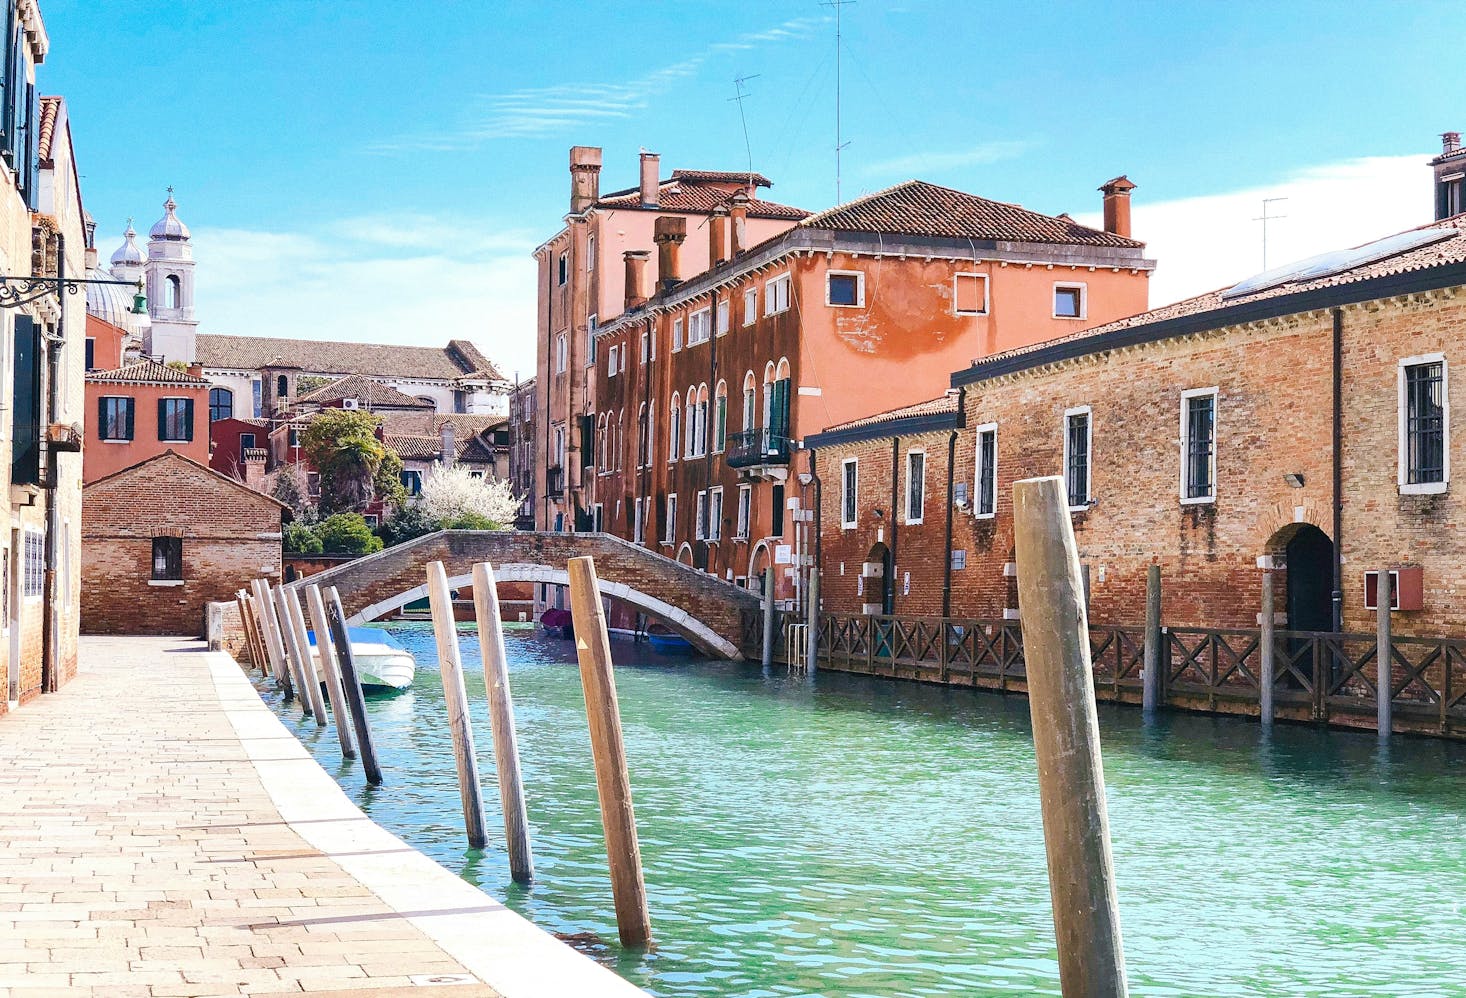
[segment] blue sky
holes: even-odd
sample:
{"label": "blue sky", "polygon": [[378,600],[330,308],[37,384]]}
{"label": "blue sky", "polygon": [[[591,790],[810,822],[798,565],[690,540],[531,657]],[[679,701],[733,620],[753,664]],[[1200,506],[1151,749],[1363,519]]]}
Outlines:
{"label": "blue sky", "polygon": [[[98,220],[104,258],[130,214],[150,225],[170,183],[198,244],[200,317],[205,331],[415,342],[471,337],[512,371],[532,366],[533,246],[555,231],[566,206],[568,146],[604,145],[603,190],[634,184],[638,148],[660,151],[664,167],[742,168],[747,162],[732,80],[749,75],[746,109],[754,167],[774,179],[773,198],[817,210],[834,202],[834,28],[831,9],[818,3],[605,3],[153,2],[45,0],[42,7],[52,41],[40,88],[69,98],[87,207]],[[1097,211],[1099,182],[1123,172],[1136,181],[1136,229],[1162,263],[1152,290],[1155,304],[1241,278],[1260,267],[1260,198],[1286,194],[1273,234],[1272,261],[1346,244],[1429,220],[1427,157],[1445,128],[1466,129],[1466,95],[1454,67],[1466,12],[1453,3],[1008,4],[863,0],[843,8],[843,195],[848,198],[915,176],[1052,213]]]}

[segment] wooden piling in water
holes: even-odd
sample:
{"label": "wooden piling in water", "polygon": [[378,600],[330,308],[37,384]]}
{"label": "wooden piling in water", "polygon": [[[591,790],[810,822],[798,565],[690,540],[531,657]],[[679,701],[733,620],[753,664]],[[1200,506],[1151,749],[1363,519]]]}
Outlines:
{"label": "wooden piling in water", "polygon": [[474,604],[491,718],[491,729],[504,819],[511,876],[516,882],[527,883],[534,879],[533,860],[517,744],[517,736],[497,588],[492,566],[486,562],[473,565]]}
{"label": "wooden piling in water", "polygon": [[349,760],[356,758],[351,710],[346,698],[334,647],[329,630],[323,600],[318,586],[313,584],[306,587],[306,600],[322,671],[343,758]]}
{"label": "wooden piling in water", "polygon": [[244,646],[249,656],[251,669],[263,669],[262,662],[255,640],[253,626],[252,611],[247,598],[242,589],[236,592],[236,604],[239,610],[244,638]]}
{"label": "wooden piling in water", "polygon": [[275,614],[280,627],[284,647],[296,696],[302,707],[304,714],[311,714],[313,710],[313,701],[309,692],[307,674],[308,666],[302,664],[301,652],[297,645],[296,636],[284,592],[283,586],[275,586],[272,592]]}
{"label": "wooden piling in water", "polygon": [[769,667],[772,663],[776,626],[776,613],[774,601],[774,567],[770,565],[765,568],[763,591],[763,609],[762,666]]}
{"label": "wooden piling in water", "polygon": [[273,672],[260,621],[258,602],[249,590],[241,590],[243,604],[247,612],[248,622],[248,630],[256,666],[263,677],[273,676]]}
{"label": "wooden piling in water", "polygon": [[282,587],[282,596],[287,606],[296,643],[300,651],[300,662],[307,693],[318,727],[325,727],[327,723],[325,704],[322,689],[323,670],[319,675],[312,658],[310,642],[297,589]]}
{"label": "wooden piling in water", "polygon": [[1144,636],[1144,665],[1142,693],[1143,713],[1152,716],[1159,708],[1163,667],[1162,663],[1161,600],[1161,579],[1160,566],[1152,564],[1148,568],[1146,598],[1146,620]]}
{"label": "wooden piling in water", "polygon": [[290,672],[284,651],[283,638],[279,632],[270,585],[266,580],[258,579],[251,583],[255,593],[259,621],[262,626],[273,673],[278,687],[283,691],[284,697],[287,701],[294,695]]}
{"label": "wooden piling in water", "polygon": [[1062,478],[1044,477],[1014,483],[1016,551],[1023,640],[1062,993],[1067,998],[1127,995],[1121,934],[1108,825],[1087,620],[1078,556]]}
{"label": "wooden piling in water", "polygon": [[1275,575],[1268,569],[1262,576],[1260,634],[1260,720],[1264,728],[1271,728],[1274,721],[1274,692],[1276,681]]}
{"label": "wooden piling in water", "polygon": [[1377,615],[1376,625],[1377,639],[1376,655],[1377,673],[1376,679],[1377,723],[1378,738],[1388,740],[1392,733],[1393,665],[1391,608],[1394,600],[1392,578],[1388,568],[1379,571],[1376,589]]}
{"label": "wooden piling in water", "polygon": [[817,663],[819,632],[820,578],[819,568],[811,567],[809,574],[807,595],[808,599],[806,639],[806,649],[805,654],[807,675],[813,675],[817,670]]}
{"label": "wooden piling in water", "polygon": [[484,848],[487,844],[486,825],[472,729],[455,622],[452,597],[443,565],[439,560],[426,565],[428,593],[436,640],[442,681],[454,751],[455,762],[467,837],[471,848]]}
{"label": "wooden piling in water", "polygon": [[651,930],[610,650],[593,557],[575,557],[567,562],[575,637],[586,704],[619,936],[623,946],[643,946],[650,941]]}
{"label": "wooden piling in water", "polygon": [[377,759],[366,713],[365,700],[350,643],[346,617],[336,587],[330,587],[325,593],[328,628],[338,657],[346,699],[350,709],[357,745],[367,782],[372,785],[381,785],[383,778]]}

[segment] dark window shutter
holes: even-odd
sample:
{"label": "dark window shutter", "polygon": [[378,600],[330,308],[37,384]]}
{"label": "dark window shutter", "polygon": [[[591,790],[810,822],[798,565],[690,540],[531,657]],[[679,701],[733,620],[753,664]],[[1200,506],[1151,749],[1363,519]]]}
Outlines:
{"label": "dark window shutter", "polygon": [[772,489],[771,534],[776,537],[782,536],[784,532],[784,497],[785,489],[783,485],[774,485]]}
{"label": "dark window shutter", "polygon": [[98,412],[97,435],[98,439],[109,439],[107,422],[108,404],[108,398],[98,398]]}
{"label": "dark window shutter", "polygon": [[135,399],[131,397],[127,397],[123,402],[123,406],[125,414],[125,434],[124,439],[131,440],[135,439],[135,432],[134,428],[135,418]]}
{"label": "dark window shutter", "polygon": [[41,385],[41,347],[40,328],[31,317],[17,314],[14,318],[14,351],[12,431],[12,469],[11,480],[13,484],[40,484]]}
{"label": "dark window shutter", "polygon": [[167,426],[168,399],[159,399],[157,405],[157,433],[159,441],[164,441],[168,439]]}
{"label": "dark window shutter", "polygon": [[191,442],[194,438],[194,428],[195,404],[192,398],[184,400],[184,439]]}

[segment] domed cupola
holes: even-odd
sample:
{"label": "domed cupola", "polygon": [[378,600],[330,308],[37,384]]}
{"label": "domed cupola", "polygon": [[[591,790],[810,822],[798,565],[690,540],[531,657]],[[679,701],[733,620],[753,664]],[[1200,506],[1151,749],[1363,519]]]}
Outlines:
{"label": "domed cupola", "polygon": [[137,234],[130,220],[124,234],[124,243],[111,255],[110,262],[112,267],[139,267],[147,261],[147,255],[135,241]]}
{"label": "domed cupola", "polygon": [[191,238],[188,228],[176,215],[176,204],[172,196],[171,189],[168,197],[164,204],[165,216],[153,225],[150,231],[150,240],[187,241]]}

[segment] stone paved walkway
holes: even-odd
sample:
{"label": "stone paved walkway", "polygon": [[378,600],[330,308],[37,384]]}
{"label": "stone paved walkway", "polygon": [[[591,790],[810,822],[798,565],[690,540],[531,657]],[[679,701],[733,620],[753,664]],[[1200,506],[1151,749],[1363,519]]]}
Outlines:
{"label": "stone paved walkway", "polygon": [[[184,639],[84,639],[81,675],[61,690],[0,719],[0,998],[82,995],[197,996],[331,991],[347,994],[410,991],[446,998],[499,995],[414,923],[371,890],[334,859],[310,844],[310,822],[286,823],[263,781],[271,763],[315,768],[295,742],[260,705],[232,662]],[[313,819],[331,835],[333,822],[365,824],[388,845],[370,850],[430,863],[356,814]],[[489,899],[434,866],[458,911],[487,912]],[[607,995],[630,986],[571,953],[592,972],[613,980]],[[592,993],[573,985],[530,990],[546,994]],[[241,739],[239,713],[258,724]],[[467,908],[454,884],[472,894]]]}

